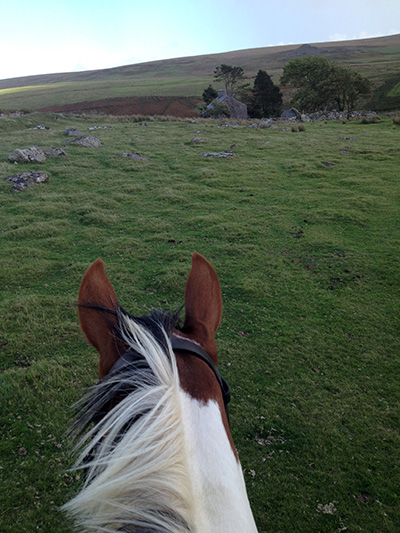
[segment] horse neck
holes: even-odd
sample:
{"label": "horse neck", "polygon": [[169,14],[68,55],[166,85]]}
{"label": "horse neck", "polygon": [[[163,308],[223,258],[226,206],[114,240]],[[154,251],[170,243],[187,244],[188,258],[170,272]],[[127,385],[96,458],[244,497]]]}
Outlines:
{"label": "horse neck", "polygon": [[182,413],[186,437],[185,441],[189,472],[195,501],[195,514],[193,522],[197,525],[196,533],[226,533],[230,532],[251,533],[257,531],[248,500],[243,475],[240,464],[232,449],[222,418],[220,407],[215,400],[204,401],[195,398],[182,389],[181,396]]}

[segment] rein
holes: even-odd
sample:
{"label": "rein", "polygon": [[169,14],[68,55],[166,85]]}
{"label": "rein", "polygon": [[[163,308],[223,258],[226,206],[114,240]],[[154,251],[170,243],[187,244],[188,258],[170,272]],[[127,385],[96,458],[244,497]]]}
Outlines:
{"label": "rein", "polygon": [[[171,337],[170,342],[173,349],[187,352],[205,362],[213,372],[220,386],[221,390],[226,414],[229,423],[228,403],[230,402],[231,397],[229,385],[222,376],[218,368],[209,354],[200,346],[189,339],[180,337]],[[120,371],[121,368],[138,361],[139,357],[137,353],[132,349],[128,349],[116,362],[110,370],[110,374]]]}

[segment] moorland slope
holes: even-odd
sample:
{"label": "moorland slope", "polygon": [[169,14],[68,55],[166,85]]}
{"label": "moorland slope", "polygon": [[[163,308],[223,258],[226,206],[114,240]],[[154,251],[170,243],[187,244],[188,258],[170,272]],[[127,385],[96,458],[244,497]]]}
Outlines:
{"label": "moorland slope", "polygon": [[[181,98],[191,98],[194,106],[199,99],[205,87],[213,81],[213,72],[215,67],[223,63],[241,66],[249,78],[254,77],[259,69],[267,70],[277,84],[283,68],[289,60],[306,55],[319,55],[332,59],[341,61],[370,79],[376,89],[385,86],[385,94],[396,92],[396,88],[400,81],[400,34],[390,36],[359,40],[259,48],[235,51],[224,53],[187,57],[136,64],[107,69],[80,72],[49,74],[0,80],[0,109],[5,110],[23,109],[28,111],[41,110],[93,110],[129,114],[136,113],[138,104],[144,114],[159,107],[168,107],[165,97],[173,97],[175,102]],[[170,114],[187,115],[187,106],[175,104],[176,111]],[[155,107],[155,98],[162,104]],[[150,99],[146,102],[143,97]]]}

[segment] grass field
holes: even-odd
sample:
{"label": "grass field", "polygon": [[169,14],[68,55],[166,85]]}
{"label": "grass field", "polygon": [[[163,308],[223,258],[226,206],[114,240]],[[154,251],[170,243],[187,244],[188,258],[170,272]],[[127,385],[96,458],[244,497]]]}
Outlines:
{"label": "grass field", "polygon": [[[267,129],[209,121],[148,121],[146,128],[130,120],[91,116],[59,118],[37,114],[19,118],[0,117],[1,257],[0,305],[1,485],[0,532],[7,533],[39,531],[65,533],[73,530],[58,508],[79,490],[79,475],[70,471],[69,443],[63,436],[70,423],[70,407],[96,379],[97,356],[81,337],[74,305],[81,279],[88,265],[101,255],[120,301],[131,313],[142,314],[153,308],[175,308],[181,305],[192,252],[196,250],[211,261],[220,278],[225,308],[218,338],[221,372],[232,388],[231,429],[244,469],[249,496],[260,532],[396,532],[400,524],[399,263],[400,129],[386,119],[376,124],[311,123],[295,133],[287,123]],[[67,157],[49,158],[41,165],[14,165],[6,160],[13,148],[66,146]],[[2,178],[37,167],[50,173],[50,181],[17,193]],[[83,131],[94,125],[115,127],[91,132],[103,142],[99,149],[66,144],[65,127],[75,127]],[[206,158],[199,153],[226,150],[235,143],[236,158]],[[133,161],[120,156],[125,152],[140,152],[149,161]],[[36,123],[46,124],[51,130],[30,130]],[[192,143],[192,137],[201,137],[204,143]]]}
{"label": "grass field", "polygon": [[31,86],[0,90],[0,108],[5,109],[32,110],[64,104],[87,102],[104,99],[140,96],[178,96],[185,97],[195,95],[201,95],[203,90],[210,82],[209,78],[192,79],[184,77],[178,80],[174,78],[165,78],[161,80],[147,79],[123,79],[107,80],[90,82],[88,81],[75,83],[69,82],[57,83],[50,85]]}

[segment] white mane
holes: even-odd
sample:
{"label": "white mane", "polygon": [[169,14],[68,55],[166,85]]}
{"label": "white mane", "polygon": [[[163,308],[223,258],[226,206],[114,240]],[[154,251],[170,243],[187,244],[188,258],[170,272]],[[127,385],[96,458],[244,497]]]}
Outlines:
{"label": "white mane", "polygon": [[[175,358],[165,332],[165,342],[168,354],[148,331],[131,318],[121,313],[121,327],[124,340],[146,360],[151,372],[147,369],[145,383],[138,383],[137,389],[130,393],[115,407],[82,439],[81,444],[91,439],[78,459],[78,468],[88,468],[87,477],[82,491],[63,507],[75,517],[80,528],[85,531],[120,532],[142,531],[180,533],[196,530],[192,521],[195,514],[195,501],[188,467],[187,448],[179,394],[179,378]],[[130,387],[136,375],[124,373],[110,378],[119,381],[124,378]]]}

